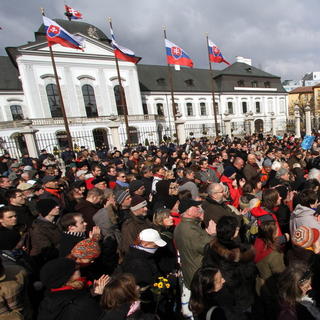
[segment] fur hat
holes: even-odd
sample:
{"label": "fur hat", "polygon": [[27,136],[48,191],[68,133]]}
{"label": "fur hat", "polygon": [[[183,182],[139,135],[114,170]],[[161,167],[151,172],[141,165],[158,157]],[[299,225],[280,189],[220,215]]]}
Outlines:
{"label": "fur hat", "polygon": [[94,259],[98,257],[100,255],[101,251],[100,247],[97,241],[94,241],[88,238],[81,241],[77,243],[71,251],[71,253],[74,257],[84,259]]}
{"label": "fur hat", "polygon": [[65,284],[72,276],[76,269],[76,261],[66,258],[57,258],[46,263],[43,267],[40,272],[40,279],[44,286],[49,289],[59,288]]}

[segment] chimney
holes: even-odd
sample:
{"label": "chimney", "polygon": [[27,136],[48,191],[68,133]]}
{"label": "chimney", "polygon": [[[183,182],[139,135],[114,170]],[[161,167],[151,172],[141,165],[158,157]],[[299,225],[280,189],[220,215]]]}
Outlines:
{"label": "chimney", "polygon": [[245,63],[251,66],[252,64],[252,60],[250,58],[246,58],[239,56],[236,57],[236,62]]}

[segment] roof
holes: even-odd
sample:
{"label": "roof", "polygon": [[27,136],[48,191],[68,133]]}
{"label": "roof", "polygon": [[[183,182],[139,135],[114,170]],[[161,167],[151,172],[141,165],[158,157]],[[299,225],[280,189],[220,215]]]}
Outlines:
{"label": "roof", "polygon": [[242,62],[236,62],[224,69],[221,73],[221,74],[226,75],[247,76],[253,77],[266,77],[271,78],[269,77],[276,78],[280,78],[280,77],[273,75],[262,70]]}
{"label": "roof", "polygon": [[11,61],[9,57],[5,56],[0,56],[0,68],[1,72],[0,83],[0,90],[22,91],[22,86],[20,81],[18,77],[19,75],[18,71],[14,66]]}
{"label": "roof", "polygon": [[[173,86],[175,92],[211,92],[211,87],[210,74],[208,70],[204,69],[199,69],[181,68],[181,71],[173,71]],[[167,81],[168,77],[168,66],[148,65],[138,64],[137,68],[141,91],[170,91],[169,82]],[[214,71],[214,75],[218,74]]]}
{"label": "roof", "polygon": [[[238,81],[242,80],[245,87],[252,87],[252,81],[257,81],[257,88],[254,88],[254,92],[259,92],[259,88],[265,92],[265,82],[269,82],[271,88],[277,88],[278,93],[286,92],[280,81],[280,77],[270,74],[244,63],[237,62],[223,70],[214,70],[213,75],[215,82],[215,92],[234,92],[236,87],[238,87]],[[212,84],[210,78],[210,74],[208,69],[199,69],[181,68],[181,71],[173,71],[173,87],[175,92],[211,92]],[[141,92],[153,91],[157,92],[170,91],[168,79],[168,66],[147,65],[139,64],[137,66]],[[251,72],[246,70],[250,68]]]}
{"label": "roof", "polygon": [[290,94],[301,93],[313,93],[313,86],[303,86],[305,87],[300,87],[296,88],[289,92]]}
{"label": "roof", "polygon": [[[104,32],[91,24],[85,22],[74,20],[71,21],[62,19],[52,19],[56,22],[63,28],[72,34],[80,33],[84,35],[88,36],[100,41],[105,42],[111,43],[110,39],[108,38]],[[36,37],[36,39],[38,35],[42,36],[46,34],[44,24],[42,24],[39,28],[37,32],[35,33]]]}

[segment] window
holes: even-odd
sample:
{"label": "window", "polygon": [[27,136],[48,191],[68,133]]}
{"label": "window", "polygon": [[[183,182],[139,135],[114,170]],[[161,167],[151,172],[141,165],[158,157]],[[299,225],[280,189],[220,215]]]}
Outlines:
{"label": "window", "polygon": [[201,116],[205,116],[207,115],[206,104],[203,102],[201,102],[200,105],[200,114]]}
{"label": "window", "polygon": [[261,102],[257,101],[255,103],[256,109],[256,113],[260,113],[261,112],[260,103]]}
{"label": "window", "polygon": [[11,105],[10,108],[12,116],[12,119],[15,121],[19,120],[23,120],[24,119],[22,109],[23,108],[19,105]]}
{"label": "window", "polygon": [[[120,85],[116,85],[114,88],[114,92],[116,103],[118,115],[124,115],[125,113],[125,109],[121,102]],[[123,93],[124,95],[124,91],[123,89]]]}
{"label": "window", "polygon": [[56,133],[56,137],[58,141],[59,148],[62,149],[66,148],[68,146],[68,142],[67,133],[64,131],[59,131],[57,132]]}
{"label": "window", "polygon": [[160,116],[164,116],[164,112],[163,105],[162,103],[157,103],[156,108],[157,106],[157,114]]}
{"label": "window", "polygon": [[143,109],[143,113],[144,115],[148,115],[148,110],[147,103],[143,103],[142,105]]}
{"label": "window", "polygon": [[243,114],[246,114],[247,112],[247,102],[246,101],[242,101],[242,110]]}
{"label": "window", "polygon": [[251,82],[252,86],[252,87],[256,88],[258,85],[257,81],[253,81]]}
{"label": "window", "polygon": [[163,78],[159,78],[156,80],[158,85],[163,86],[167,85],[166,84],[166,80]]}
{"label": "window", "polygon": [[189,116],[193,116],[193,107],[192,103],[188,103],[186,104],[187,106],[187,115]]}
{"label": "window", "polygon": [[86,112],[88,118],[93,117],[97,117],[98,115],[97,109],[95,96],[93,87],[90,85],[83,85],[82,88],[82,90],[84,101]]}
{"label": "window", "polygon": [[271,86],[269,81],[268,81],[264,82],[265,89],[266,88],[270,88]]}
{"label": "window", "polygon": [[60,100],[58,95],[57,86],[54,84],[48,84],[46,87],[46,89],[49,105],[52,118],[54,118],[63,117],[62,112],[60,104]]}
{"label": "window", "polygon": [[239,88],[240,87],[244,87],[244,80],[239,80],[238,83]]}
{"label": "window", "polygon": [[227,111],[229,114],[233,114],[233,102],[232,101],[228,101],[227,106],[228,107]]}
{"label": "window", "polygon": [[273,112],[273,99],[272,98],[270,99],[269,97],[268,102],[268,112]]}
{"label": "window", "polygon": [[280,100],[280,106],[279,110],[280,108],[280,113],[285,113],[285,108],[286,110],[285,105],[285,100],[286,99],[282,98]]}
{"label": "window", "polygon": [[186,85],[189,87],[190,87],[194,86],[194,80],[192,79],[189,79],[185,80]]}

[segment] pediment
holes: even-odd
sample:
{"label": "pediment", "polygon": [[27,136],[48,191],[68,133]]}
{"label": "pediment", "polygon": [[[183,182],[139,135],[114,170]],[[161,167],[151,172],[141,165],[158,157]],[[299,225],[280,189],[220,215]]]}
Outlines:
{"label": "pediment", "polygon": [[[109,57],[113,57],[114,55],[111,45],[102,42],[91,38],[86,36],[80,35],[85,38],[85,48],[82,49],[84,51],[66,47],[56,44],[52,46],[54,52],[61,54],[65,53],[66,54],[75,54],[96,55]],[[18,51],[27,51],[35,53],[37,52],[41,53],[42,52],[48,52],[49,48],[46,40],[44,37],[43,41],[39,41],[21,46]]]}

